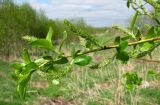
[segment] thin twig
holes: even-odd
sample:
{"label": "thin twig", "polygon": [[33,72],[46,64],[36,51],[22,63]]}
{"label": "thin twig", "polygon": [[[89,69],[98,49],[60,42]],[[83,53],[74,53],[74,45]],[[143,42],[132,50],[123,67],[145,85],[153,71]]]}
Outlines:
{"label": "thin twig", "polygon": [[[77,54],[77,56],[91,53],[105,50],[117,48],[120,46],[118,45],[114,45],[110,46],[104,46],[103,48],[99,48],[87,51],[85,51],[79,54]],[[152,38],[139,41],[133,42],[131,42],[127,45],[130,46],[131,46],[143,43],[147,42],[160,41],[160,37],[155,37],[157,38]],[[71,57],[71,55],[67,56],[65,57]]]}
{"label": "thin twig", "polygon": [[153,63],[160,63],[160,61],[158,60],[146,59],[137,59],[135,60],[141,61]]}

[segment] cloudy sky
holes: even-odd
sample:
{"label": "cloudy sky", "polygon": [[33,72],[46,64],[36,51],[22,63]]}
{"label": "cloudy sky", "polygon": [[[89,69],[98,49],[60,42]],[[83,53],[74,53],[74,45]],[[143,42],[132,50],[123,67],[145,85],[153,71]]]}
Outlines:
{"label": "cloudy sky", "polygon": [[45,11],[46,15],[50,18],[57,19],[70,18],[79,17],[83,17],[86,22],[91,25],[100,27],[104,26],[108,26],[116,23],[126,25],[129,19],[134,13],[134,11],[126,7],[126,1],[124,0],[14,0],[19,3],[28,2],[31,6],[37,10],[39,10],[41,9]]}

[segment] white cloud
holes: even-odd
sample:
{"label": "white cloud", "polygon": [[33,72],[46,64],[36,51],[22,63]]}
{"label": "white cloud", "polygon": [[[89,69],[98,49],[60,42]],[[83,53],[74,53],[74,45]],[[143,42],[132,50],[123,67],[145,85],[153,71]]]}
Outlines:
{"label": "white cloud", "polygon": [[43,2],[39,2],[42,0],[28,0],[28,1],[33,8],[38,9],[36,10],[42,9],[45,11],[47,16],[51,18],[62,18],[79,17],[83,17],[87,22],[87,23],[91,24],[95,26],[99,26],[110,25],[110,24],[118,22],[119,23],[123,23],[129,18],[130,18],[133,13],[133,11],[127,8],[126,5],[126,1],[122,0],[83,0],[85,1],[79,0],[44,0]]}

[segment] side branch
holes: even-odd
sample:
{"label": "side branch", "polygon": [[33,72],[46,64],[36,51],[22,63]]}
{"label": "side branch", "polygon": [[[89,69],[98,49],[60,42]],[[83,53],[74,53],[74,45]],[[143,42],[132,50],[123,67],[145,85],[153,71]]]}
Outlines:
{"label": "side branch", "polygon": [[158,60],[146,59],[137,59],[135,60],[144,62],[153,63],[160,63],[160,61]]}

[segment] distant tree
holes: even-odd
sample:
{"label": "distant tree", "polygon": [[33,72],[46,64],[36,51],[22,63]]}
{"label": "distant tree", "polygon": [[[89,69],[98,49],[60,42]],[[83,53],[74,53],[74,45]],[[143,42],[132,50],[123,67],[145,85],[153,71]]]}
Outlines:
{"label": "distant tree", "polygon": [[56,36],[58,32],[58,30],[54,20],[48,19],[43,11],[36,12],[28,3],[25,3],[21,5],[15,4],[13,0],[1,0],[0,7],[0,54],[6,56],[6,59],[8,59],[10,54],[10,52],[17,54],[18,53],[19,55],[20,50],[26,45],[24,41],[22,40],[22,36],[27,35],[35,36],[40,38],[44,38],[48,31],[49,27],[52,27],[54,31],[53,39],[56,39]]}

